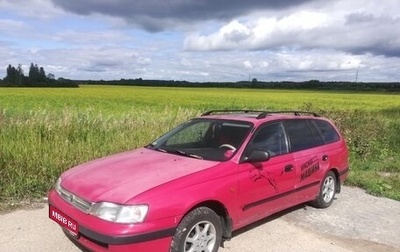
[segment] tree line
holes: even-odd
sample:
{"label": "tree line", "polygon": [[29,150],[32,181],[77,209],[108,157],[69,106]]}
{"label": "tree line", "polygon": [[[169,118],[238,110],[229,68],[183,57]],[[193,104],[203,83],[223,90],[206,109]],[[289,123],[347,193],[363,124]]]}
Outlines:
{"label": "tree line", "polygon": [[335,81],[330,81],[326,82],[313,79],[308,81],[299,82],[291,81],[260,81],[254,78],[250,81],[228,82],[196,82],[169,80],[143,80],[142,78],[132,79],[108,80],[70,80],[62,78],[55,79],[54,75],[50,73],[46,75],[44,68],[32,63],[31,64],[29,70],[28,76],[25,76],[21,64],[16,67],[9,65],[7,68],[7,76],[0,81],[0,87],[79,87],[80,84],[95,85],[109,85],[132,86],[184,87],[204,87],[247,88],[270,89],[301,89],[334,90],[376,91],[400,92],[400,82],[357,82]]}
{"label": "tree line", "polygon": [[127,79],[104,81],[106,80],[76,80],[77,83],[91,85],[109,85],[132,86],[148,86],[171,87],[206,87],[229,88],[246,88],[269,89],[304,89],[327,90],[343,90],[366,91],[400,92],[400,82],[357,82],[335,81],[330,81],[326,82],[317,80],[312,80],[300,82],[290,81],[260,81],[255,78],[250,81],[228,82],[193,82],[169,80],[144,80],[140,78],[136,79]]}
{"label": "tree line", "polygon": [[28,76],[25,76],[21,63],[16,67],[12,66],[11,64],[7,66],[6,73],[6,77],[3,78],[3,80],[0,80],[0,86],[7,87],[79,87],[78,83],[62,78],[58,78],[56,81],[54,74],[50,73],[46,75],[46,73],[43,67],[40,67],[36,64],[31,63],[29,70]]}

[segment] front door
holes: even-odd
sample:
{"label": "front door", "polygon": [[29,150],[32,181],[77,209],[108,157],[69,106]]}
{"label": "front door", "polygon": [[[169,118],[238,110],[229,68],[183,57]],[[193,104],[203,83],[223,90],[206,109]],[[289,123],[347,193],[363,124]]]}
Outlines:
{"label": "front door", "polygon": [[265,151],[269,153],[270,157],[269,161],[253,163],[244,161],[239,166],[239,199],[241,215],[239,225],[243,226],[283,209],[287,208],[291,202],[291,198],[294,188],[295,178],[296,174],[294,169],[295,165],[292,153],[289,153],[286,135],[280,122],[266,124],[257,131],[244,152],[243,157],[249,156],[252,151],[257,150]]}

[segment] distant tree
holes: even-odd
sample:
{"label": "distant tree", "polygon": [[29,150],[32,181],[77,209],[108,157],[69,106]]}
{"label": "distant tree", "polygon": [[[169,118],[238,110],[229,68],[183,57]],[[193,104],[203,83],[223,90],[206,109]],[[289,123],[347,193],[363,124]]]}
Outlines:
{"label": "distant tree", "polygon": [[22,65],[20,64],[18,64],[17,71],[19,76],[22,76],[20,77],[24,76],[24,71],[23,73]]}
{"label": "distant tree", "polygon": [[45,71],[43,67],[40,67],[39,71],[39,75],[38,80],[40,82],[46,82],[46,76]]}
{"label": "distant tree", "polygon": [[33,64],[32,62],[29,69],[29,73],[28,76],[31,81],[35,81],[37,80],[39,75],[39,71],[38,66]]}
{"label": "distant tree", "polygon": [[251,87],[256,88],[260,85],[257,78],[253,78],[250,85]]}
{"label": "distant tree", "polygon": [[6,79],[7,78],[12,78],[13,73],[14,73],[16,72],[14,67],[11,66],[11,64],[9,64],[6,71],[7,71]]}
{"label": "distant tree", "polygon": [[17,80],[18,86],[24,86],[24,82],[25,78],[23,68],[22,70],[22,65],[20,64],[18,64],[17,71]]}
{"label": "distant tree", "polygon": [[34,65],[32,62],[29,69],[28,77],[26,85],[29,86],[35,86],[36,81],[37,82],[39,74],[37,65]]}
{"label": "distant tree", "polygon": [[7,85],[12,86],[22,86],[23,84],[24,75],[23,74],[23,70],[21,64],[19,64],[17,68],[14,67],[10,65],[7,68],[7,75],[4,79],[4,81]]}
{"label": "distant tree", "polygon": [[30,86],[45,86],[45,84],[47,81],[47,77],[45,73],[45,71],[43,67],[40,67],[36,64],[31,63],[29,70],[28,80],[27,85]]}
{"label": "distant tree", "polygon": [[16,83],[17,77],[17,72],[15,68],[16,67],[14,67],[9,64],[6,71],[7,71],[7,74],[5,78],[4,77],[4,81],[10,84],[15,83]]}
{"label": "distant tree", "polygon": [[20,63],[17,68],[13,67],[10,63],[6,70],[7,74],[3,81],[0,81],[0,86],[7,86],[30,87],[79,87],[78,83],[67,79],[60,79],[56,80],[54,74],[50,73],[46,76],[44,68],[37,65],[33,63],[31,63],[29,70],[28,76],[24,76],[24,72]]}

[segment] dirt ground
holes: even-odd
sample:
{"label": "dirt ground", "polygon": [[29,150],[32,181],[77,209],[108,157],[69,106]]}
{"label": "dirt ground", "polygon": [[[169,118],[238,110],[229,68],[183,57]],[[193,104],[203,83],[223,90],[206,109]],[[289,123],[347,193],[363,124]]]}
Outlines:
{"label": "dirt ground", "polygon": [[[233,239],[224,243],[224,248],[220,248],[220,252],[250,252],[254,251],[316,252],[400,252],[400,202],[384,198],[375,197],[367,194],[362,190],[357,188],[343,187],[342,193],[338,195],[332,206],[327,209],[316,209],[306,205],[293,208],[256,223],[234,233]],[[65,251],[72,252],[80,250],[71,243],[58,226],[48,218],[48,208],[46,204],[40,204],[34,209],[22,209],[0,214],[0,251],[27,251],[31,252],[54,251]]]}

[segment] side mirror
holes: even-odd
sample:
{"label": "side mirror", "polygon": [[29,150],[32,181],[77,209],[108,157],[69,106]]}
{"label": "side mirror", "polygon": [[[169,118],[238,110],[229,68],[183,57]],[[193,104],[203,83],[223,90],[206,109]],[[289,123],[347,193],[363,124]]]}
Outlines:
{"label": "side mirror", "polygon": [[270,158],[270,157],[269,153],[265,151],[255,150],[253,151],[252,151],[248,158],[247,156],[246,162],[254,163],[257,162],[264,162],[269,160]]}

